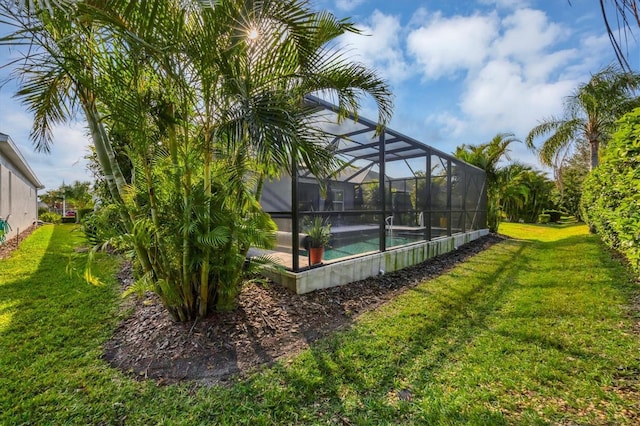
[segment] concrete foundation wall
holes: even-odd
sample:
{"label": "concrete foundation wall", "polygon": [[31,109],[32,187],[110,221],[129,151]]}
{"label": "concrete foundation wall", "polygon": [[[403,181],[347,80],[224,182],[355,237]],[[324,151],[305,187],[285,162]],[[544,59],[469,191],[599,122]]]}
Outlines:
{"label": "concrete foundation wall", "polygon": [[428,259],[454,250],[461,245],[479,238],[489,233],[488,229],[484,229],[455,235],[383,252],[328,264],[298,273],[265,268],[264,275],[290,289],[298,294],[304,294],[315,290],[343,285],[373,276],[398,270],[421,263]]}

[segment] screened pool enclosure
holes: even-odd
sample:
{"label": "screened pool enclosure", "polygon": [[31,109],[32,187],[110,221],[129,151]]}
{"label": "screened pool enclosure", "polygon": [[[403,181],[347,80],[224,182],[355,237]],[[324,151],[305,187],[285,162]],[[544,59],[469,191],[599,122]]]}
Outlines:
{"label": "screened pool enclosure", "polygon": [[361,117],[337,124],[337,117],[331,104],[317,98],[307,98],[318,107],[314,118],[320,120],[328,135],[326,143],[343,163],[329,178],[320,182],[299,164],[292,164],[293,175],[265,183],[261,202],[264,210],[270,214],[278,226],[277,247],[269,254],[293,273],[316,267],[310,264],[308,231],[311,224],[318,218],[330,226],[330,238],[321,266],[370,254],[379,253],[485,228],[486,220],[486,181],[484,171],[388,128],[376,136],[376,123]]}

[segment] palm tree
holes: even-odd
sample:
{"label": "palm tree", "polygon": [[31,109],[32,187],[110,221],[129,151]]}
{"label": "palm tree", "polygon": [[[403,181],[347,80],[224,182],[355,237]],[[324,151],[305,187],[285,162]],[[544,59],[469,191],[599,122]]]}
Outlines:
{"label": "palm tree", "polygon": [[555,198],[559,208],[578,218],[581,218],[580,203],[583,183],[589,174],[590,154],[589,147],[586,143],[581,141],[575,148],[571,156],[563,160],[558,169],[555,177],[556,185]]}
{"label": "palm tree", "polygon": [[554,183],[546,177],[544,173],[540,171],[534,170],[530,167],[517,162],[513,162],[500,170],[500,178],[503,197],[502,208],[507,218],[512,221],[522,220],[529,223],[534,223],[543,210],[552,207],[551,196],[554,187]]}
{"label": "palm tree", "polygon": [[[78,105],[87,120],[102,169],[114,199],[124,213],[127,233],[122,239],[133,248],[141,272],[137,287],[156,291],[174,319],[185,321],[232,307],[240,286],[244,255],[249,245],[267,246],[276,226],[257,204],[262,179],[288,171],[293,157],[320,176],[335,166],[335,159],[319,142],[323,135],[303,97],[310,93],[331,93],[337,100],[341,117],[357,113],[363,95],[369,95],[377,102],[381,127],[389,118],[392,104],[388,86],[370,70],[350,62],[330,45],[335,38],[346,31],[356,31],[350,23],[327,13],[312,12],[302,0],[266,0],[258,2],[223,0],[209,2],[158,0],[150,11],[146,3],[127,0],[104,2],[68,2],[71,7],[56,7],[62,0],[36,12],[13,5],[2,7],[0,15],[19,26],[17,31],[0,42],[11,43],[22,39],[38,47],[17,69],[23,81],[19,96],[36,114],[33,137],[45,149],[50,142],[50,125],[69,119]],[[111,131],[123,138],[133,169],[131,183],[123,179],[110,138]]]}
{"label": "palm tree", "polygon": [[526,204],[528,203],[530,194],[529,188],[526,183],[526,175],[530,168],[519,163],[511,163],[506,166],[499,169],[497,174],[498,176],[498,185],[501,189],[501,199],[500,206],[506,217],[511,221],[520,219],[521,214]]}
{"label": "palm tree", "polygon": [[497,232],[498,227],[501,219],[501,201],[504,191],[506,182],[502,177],[500,170],[499,163],[502,159],[509,159],[508,152],[509,145],[515,142],[521,142],[511,133],[499,133],[490,141],[486,143],[478,145],[464,145],[457,147],[454,155],[464,161],[483,169],[486,173],[487,195],[487,223],[491,232]]}
{"label": "palm tree", "polygon": [[526,143],[529,148],[535,149],[534,140],[540,136],[550,135],[542,144],[539,150],[539,158],[544,165],[553,166],[561,162],[565,152],[571,148],[574,143],[582,139],[589,143],[591,155],[591,169],[595,168],[598,164],[599,149],[602,144],[606,144],[615,126],[615,121],[625,113],[640,105],[640,101],[636,95],[636,91],[640,86],[640,75],[632,73],[622,72],[616,67],[610,66],[593,75],[588,83],[582,85],[570,96],[566,98],[564,105],[564,117],[550,117],[544,120],[530,131],[526,139]]}

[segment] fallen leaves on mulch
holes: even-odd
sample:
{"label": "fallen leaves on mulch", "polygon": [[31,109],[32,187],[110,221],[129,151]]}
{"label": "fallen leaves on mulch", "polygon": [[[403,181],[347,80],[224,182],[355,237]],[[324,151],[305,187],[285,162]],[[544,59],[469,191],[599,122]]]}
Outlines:
{"label": "fallen leaves on mulch", "polygon": [[[111,365],[141,378],[152,378],[161,383],[173,383],[186,380],[207,384],[220,383],[264,365],[269,365],[278,359],[291,357],[314,341],[335,331],[349,326],[359,314],[374,309],[400,293],[427,279],[437,276],[477,253],[505,238],[492,234],[460,247],[455,251],[403,270],[329,289],[316,291],[303,295],[297,295],[276,284],[251,284],[244,287],[238,301],[238,309],[233,312],[216,314],[209,318],[188,323],[174,322],[154,295],[149,294],[135,306],[133,314],[123,321],[105,347],[105,358]],[[125,288],[132,283],[131,266],[126,266],[118,276]]]}

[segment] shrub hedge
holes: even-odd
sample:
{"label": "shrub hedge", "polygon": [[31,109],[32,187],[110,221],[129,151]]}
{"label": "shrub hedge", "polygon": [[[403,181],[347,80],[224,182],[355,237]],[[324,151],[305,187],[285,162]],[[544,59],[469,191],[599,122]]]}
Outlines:
{"label": "shrub hedge", "polygon": [[39,215],[39,219],[45,222],[56,224],[60,223],[62,218],[59,214],[52,212],[45,212]]}
{"label": "shrub hedge", "polygon": [[618,125],[618,129],[603,152],[600,164],[585,180],[581,202],[583,216],[589,225],[598,232],[605,244],[622,253],[628,260],[636,272],[640,272],[640,107],[620,118]]}

